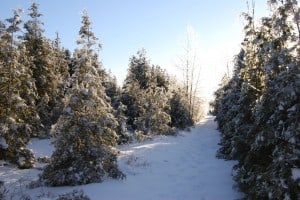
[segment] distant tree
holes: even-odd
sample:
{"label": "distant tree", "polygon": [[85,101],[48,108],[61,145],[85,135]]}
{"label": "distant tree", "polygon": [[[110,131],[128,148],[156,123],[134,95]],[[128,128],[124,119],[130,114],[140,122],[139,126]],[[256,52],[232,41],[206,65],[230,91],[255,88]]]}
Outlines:
{"label": "distant tree", "polygon": [[101,76],[103,80],[103,85],[105,89],[106,94],[110,99],[111,106],[113,107],[114,111],[114,115],[118,122],[118,126],[116,130],[116,132],[118,136],[118,144],[126,143],[129,142],[130,138],[129,134],[127,132],[127,117],[125,116],[126,108],[127,108],[121,101],[121,96],[122,92],[120,87],[118,86],[116,77],[111,74],[111,72],[102,71]]}
{"label": "distant tree", "polygon": [[136,94],[141,90],[146,90],[149,86],[150,81],[151,67],[149,62],[146,57],[146,53],[144,49],[141,50],[137,52],[137,56],[132,56],[132,58],[130,58],[128,73],[123,86],[123,93],[121,99],[122,103],[128,108],[125,112],[125,113],[127,117],[127,123],[132,129],[136,128],[134,124],[135,119],[139,117],[139,113],[141,113],[141,108],[138,107],[137,102],[139,97],[140,96]]}
{"label": "distant tree", "polygon": [[199,55],[197,43],[197,37],[194,31],[190,26],[187,30],[187,35],[183,45],[183,53],[177,66],[182,70],[184,86],[184,90],[182,91],[186,97],[188,105],[189,118],[193,119],[194,123],[198,121],[202,117],[201,112],[201,102],[199,98],[199,88],[198,88],[200,80],[200,76],[201,68],[199,62]]}
{"label": "distant tree", "polygon": [[151,68],[151,80],[152,84],[153,84],[157,87],[162,89],[167,92],[168,92],[170,85],[170,83],[169,76],[165,70],[164,70],[159,66],[158,65],[156,66],[153,65]]}
{"label": "distant tree", "polygon": [[167,96],[165,92],[162,88],[155,87],[153,88],[149,88],[145,90],[136,91],[139,98],[137,99],[136,104],[140,109],[139,116],[135,118],[134,123],[137,131],[141,131],[143,134],[148,135],[171,134],[171,127],[170,129],[171,118],[168,112],[168,100]]}
{"label": "distant tree", "polygon": [[57,186],[62,185],[72,185],[85,184],[93,182],[100,182],[107,176],[114,178],[123,178],[124,176],[117,167],[116,154],[109,148],[117,143],[117,138],[116,129],[118,123],[114,117],[113,112],[108,98],[105,93],[105,89],[102,85],[102,79],[97,68],[93,65],[95,62],[94,57],[95,52],[92,46],[97,45],[97,39],[91,29],[91,24],[88,16],[85,11],[82,17],[82,26],[79,33],[80,38],[77,42],[82,47],[75,52],[74,59],[77,59],[77,64],[73,78],[72,87],[69,91],[66,100],[66,106],[57,124],[53,131],[57,136],[55,144],[56,149],[51,158],[51,163],[45,168],[41,177],[47,185]]}
{"label": "distant tree", "polygon": [[70,75],[68,71],[69,67],[69,58],[67,58],[63,49],[60,45],[60,39],[58,33],[56,33],[56,38],[53,43],[51,49],[51,53],[52,61],[51,63],[54,73],[56,76],[55,82],[53,82],[53,87],[56,88],[55,93],[51,95],[55,96],[51,98],[50,98],[49,105],[50,110],[49,114],[51,117],[51,124],[55,124],[62,113],[62,111],[65,105],[64,104],[64,97],[68,86],[70,81]]}
{"label": "distant tree", "polygon": [[189,103],[184,95],[184,92],[180,89],[176,90],[175,90],[172,92],[172,96],[169,101],[170,109],[169,114],[170,112],[171,122],[171,126],[174,127],[181,129],[183,129],[191,126],[195,123],[194,122],[190,115],[189,110]]}
{"label": "distant tree", "polygon": [[147,58],[145,49],[142,49],[137,52],[137,56],[133,55],[131,59],[130,60],[128,72],[128,76],[126,77],[125,82],[136,81],[141,89],[146,89],[149,87],[150,79],[151,67],[150,62]]}
{"label": "distant tree", "polygon": [[137,51],[137,56],[133,56],[130,61],[128,72],[123,88],[123,92],[121,98],[122,103],[127,107],[125,114],[127,118],[127,122],[131,129],[142,132],[144,134],[169,134],[171,130],[170,125],[171,119],[168,113],[169,109],[167,91],[169,86],[167,74],[158,66],[151,66],[149,61],[146,56],[145,50]]}
{"label": "distant tree", "polygon": [[140,89],[138,83],[135,81],[130,81],[132,82],[127,82],[123,87],[122,95],[121,96],[121,100],[122,104],[126,106],[126,109],[124,113],[126,117],[127,121],[126,123],[128,128],[131,130],[137,129],[134,123],[135,119],[139,116],[141,112],[141,108],[140,107],[139,108],[137,103],[139,96]]}

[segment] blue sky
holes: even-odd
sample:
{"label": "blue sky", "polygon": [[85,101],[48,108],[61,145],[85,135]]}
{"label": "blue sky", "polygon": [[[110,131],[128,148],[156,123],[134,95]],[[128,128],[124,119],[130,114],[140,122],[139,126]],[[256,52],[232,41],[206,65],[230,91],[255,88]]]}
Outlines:
{"label": "blue sky", "polygon": [[[171,73],[179,69],[174,68],[182,47],[180,42],[185,38],[185,34],[188,26],[192,28],[198,35],[201,52],[200,58],[203,71],[211,71],[210,76],[205,76],[205,79],[215,79],[202,85],[208,84],[215,85],[219,80],[221,75],[225,72],[227,63],[230,63],[233,57],[238,51],[243,34],[242,33],[243,21],[240,16],[240,12],[247,11],[246,0],[111,0],[107,1],[101,0],[50,0],[52,1],[34,0],[40,5],[39,10],[44,16],[41,18],[44,23],[45,35],[51,39],[55,38],[55,32],[59,32],[63,46],[72,50],[76,47],[76,41],[81,23],[81,14],[84,9],[88,11],[92,24],[93,30],[103,46],[100,56],[105,68],[111,70],[121,83],[127,72],[129,58],[141,48],[145,48],[152,63],[168,69]],[[0,15],[0,20],[11,17],[11,9],[19,8],[28,9],[32,1],[28,0],[1,0]],[[257,16],[261,16],[267,12],[266,2],[260,0],[256,2],[256,12]]]}

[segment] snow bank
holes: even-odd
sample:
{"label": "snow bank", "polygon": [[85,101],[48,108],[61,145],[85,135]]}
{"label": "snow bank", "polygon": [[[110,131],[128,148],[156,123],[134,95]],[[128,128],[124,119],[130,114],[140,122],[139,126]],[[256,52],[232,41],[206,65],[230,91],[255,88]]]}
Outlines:
{"label": "snow bank", "polygon": [[[208,117],[205,121],[193,128],[188,132],[182,132],[177,136],[157,136],[153,140],[141,143],[121,146],[118,147],[121,153],[118,159],[120,168],[128,177],[124,180],[107,180],[102,183],[96,183],[87,185],[72,187],[62,187],[50,188],[46,187],[33,189],[26,191],[33,199],[42,194],[51,194],[55,195],[65,193],[75,189],[83,189],[85,193],[92,199],[127,200],[143,199],[144,200],[199,200],[203,199],[212,200],[229,200],[241,198],[242,194],[237,192],[233,187],[234,183],[232,179],[231,172],[234,162],[217,159],[215,155],[218,148],[219,135],[212,117]],[[7,168],[6,172],[2,168],[0,178],[5,181],[21,176],[31,177],[33,180],[37,178],[37,170],[32,169],[23,171]],[[53,149],[49,140],[34,140],[30,146],[34,153],[39,156],[50,156]],[[12,174],[4,177],[3,173]]]}

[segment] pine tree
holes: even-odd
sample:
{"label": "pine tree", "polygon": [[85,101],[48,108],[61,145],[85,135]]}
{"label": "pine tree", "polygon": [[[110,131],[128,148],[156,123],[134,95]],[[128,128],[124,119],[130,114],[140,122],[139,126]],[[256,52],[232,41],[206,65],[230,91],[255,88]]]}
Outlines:
{"label": "pine tree", "polygon": [[69,61],[60,45],[60,39],[58,33],[57,34],[56,32],[57,36],[53,43],[51,50],[52,63],[51,64],[55,75],[57,75],[55,81],[54,83],[53,81],[53,87],[56,88],[55,93],[51,95],[55,96],[51,98],[49,98],[53,101],[49,101],[49,105],[50,111],[49,115],[51,116],[51,124],[55,124],[60,116],[65,105],[64,104],[64,99],[63,101],[70,79],[70,75],[68,71],[69,67]]}
{"label": "pine tree", "polygon": [[293,178],[293,169],[299,168],[299,114],[299,75],[299,32],[299,21],[297,17],[299,9],[295,0],[278,1],[269,1],[272,8],[272,15],[262,18],[260,26],[253,27],[253,18],[246,14],[246,18],[250,23],[245,27],[246,33],[241,51],[236,60],[236,69],[232,78],[217,93],[217,98],[214,104],[214,113],[218,122],[219,128],[222,133],[221,146],[219,154],[226,158],[237,159],[239,163],[235,166],[236,174],[235,179],[238,183],[241,190],[246,193],[246,199],[299,199],[299,179]]}
{"label": "pine tree", "polygon": [[130,129],[136,129],[136,125],[134,123],[135,119],[139,117],[140,117],[141,109],[138,105],[137,103],[140,97],[143,97],[137,93],[142,91],[140,90],[144,90],[149,87],[149,83],[151,71],[150,70],[151,68],[149,62],[146,57],[146,53],[144,49],[141,50],[137,52],[137,56],[133,56],[130,60],[128,72],[125,82],[123,86],[123,92],[121,97],[121,101],[127,108],[128,109],[124,112],[127,118],[127,123]]}
{"label": "pine tree", "polygon": [[37,104],[38,113],[42,121],[43,126],[43,130],[41,131],[39,136],[43,136],[48,135],[52,124],[56,123],[57,117],[57,112],[51,112],[61,105],[61,96],[59,86],[61,85],[61,81],[65,75],[59,73],[63,72],[62,67],[66,67],[68,66],[56,65],[59,63],[55,63],[56,59],[52,60],[57,56],[56,50],[52,48],[51,41],[45,38],[43,35],[44,30],[42,29],[43,23],[39,18],[43,15],[39,12],[37,3],[32,3],[28,14],[30,18],[24,25],[25,31],[23,38],[25,44],[28,51],[28,57],[32,57],[34,65],[32,66],[33,76],[34,77],[38,95]]}
{"label": "pine tree", "polygon": [[126,78],[121,99],[122,103],[127,107],[125,114],[128,120],[127,123],[132,130],[140,132],[146,135],[157,134],[170,134],[171,132],[170,126],[171,118],[168,113],[169,113],[168,97],[167,92],[169,86],[167,77],[160,67],[156,66],[151,66],[149,61],[146,56],[146,52],[143,49],[137,52],[137,56],[133,56],[130,60],[128,74]]}
{"label": "pine tree", "polygon": [[111,74],[111,72],[102,71],[101,75],[103,80],[103,85],[105,88],[106,95],[110,98],[110,103],[114,110],[114,115],[118,122],[118,126],[116,132],[118,136],[118,144],[128,143],[130,141],[130,137],[127,131],[127,119],[125,115],[127,108],[121,101],[121,88],[118,86],[116,77]]}
{"label": "pine tree", "polygon": [[141,131],[143,134],[148,135],[171,134],[172,132],[170,126],[171,118],[167,111],[167,107],[168,99],[163,89],[161,88],[156,87],[152,88],[145,90],[136,91],[139,98],[137,99],[136,106],[140,108],[139,117],[135,118],[134,123],[137,131]]}
{"label": "pine tree", "polygon": [[82,17],[82,26],[79,33],[80,37],[78,44],[83,46],[77,50],[74,59],[77,59],[78,64],[72,78],[73,78],[72,87],[68,93],[66,101],[66,106],[54,130],[57,137],[55,144],[56,149],[51,158],[51,163],[45,168],[41,177],[47,185],[57,186],[62,185],[72,185],[85,184],[93,182],[100,182],[107,176],[114,178],[122,178],[125,176],[117,169],[116,156],[110,148],[117,143],[117,136],[115,131],[118,124],[113,115],[113,111],[109,103],[109,98],[106,96],[104,87],[102,85],[102,79],[97,68],[93,65],[95,61],[94,51],[93,46],[97,44],[97,39],[91,29],[91,24],[86,11]]}
{"label": "pine tree", "polygon": [[[263,95],[258,102],[254,113],[255,117],[255,137],[250,140],[251,144],[251,148],[244,160],[242,160],[237,180],[240,184],[242,188],[247,188],[247,192],[250,198],[262,198],[295,199],[299,199],[299,181],[293,180],[291,174],[294,167],[298,168],[299,146],[295,145],[298,139],[297,134],[297,122],[300,119],[294,114],[297,110],[299,103],[298,93],[299,83],[299,77],[296,76],[299,72],[298,60],[294,58],[291,46],[294,42],[295,35],[294,27],[289,20],[289,16],[293,16],[296,5],[294,1],[287,1],[277,2],[270,2],[274,9],[273,15],[269,18],[263,18],[262,29],[266,30],[263,38],[262,49],[264,50],[263,55],[268,58],[264,66],[266,85]],[[299,48],[297,42],[295,48]],[[289,80],[287,84],[286,80]]]}
{"label": "pine tree", "polygon": [[171,126],[176,128],[183,129],[184,129],[193,125],[194,124],[193,119],[192,119],[190,114],[189,113],[189,104],[187,100],[183,94],[184,94],[184,91],[179,88],[177,92],[177,90],[175,90],[172,92],[172,96],[169,101],[170,109],[169,114],[170,112],[171,122]]}
{"label": "pine tree", "polygon": [[33,166],[34,160],[33,153],[26,148],[27,141],[28,142],[33,131],[36,131],[34,126],[38,119],[36,116],[34,108],[34,94],[35,87],[32,81],[31,72],[29,68],[31,62],[23,55],[26,54],[26,49],[15,40],[17,34],[20,29],[19,26],[21,23],[20,10],[14,12],[14,16],[6,21],[10,24],[7,28],[3,27],[0,36],[0,92],[0,137],[1,141],[0,148],[0,158],[6,160],[18,165],[21,168],[28,168]]}

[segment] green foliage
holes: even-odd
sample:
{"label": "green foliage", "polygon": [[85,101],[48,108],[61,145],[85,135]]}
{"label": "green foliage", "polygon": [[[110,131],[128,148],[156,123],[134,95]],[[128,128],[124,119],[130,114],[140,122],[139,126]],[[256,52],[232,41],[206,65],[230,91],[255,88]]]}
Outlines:
{"label": "green foliage", "polygon": [[24,55],[26,51],[23,46],[15,41],[14,37],[19,29],[18,25],[21,23],[19,12],[15,12],[14,17],[7,20],[10,23],[7,29],[2,31],[0,38],[0,85],[0,137],[1,141],[0,150],[0,158],[11,162],[18,165],[21,168],[28,168],[33,166],[34,159],[32,154],[26,147],[26,145],[29,140],[31,135],[37,130],[38,118],[35,113],[34,106],[35,87],[29,67],[31,63]]}
{"label": "green foliage", "polygon": [[[51,162],[46,166],[40,178],[48,185],[54,186],[69,185],[77,185],[95,182],[101,182],[105,177],[120,178],[124,178],[124,175],[118,169],[116,156],[113,152],[110,147],[116,145],[118,138],[116,131],[118,124],[113,114],[113,111],[110,105],[109,98],[106,96],[105,89],[102,84],[103,81],[98,68],[100,65],[95,58],[93,50],[90,45],[91,39],[83,34],[92,34],[80,31],[81,38],[85,40],[81,41],[82,48],[76,51],[74,59],[78,59],[78,64],[72,78],[72,88],[69,89],[66,99],[66,106],[53,131],[57,136],[55,145],[56,149],[51,158]],[[90,30],[86,13],[83,17],[83,27]]]}
{"label": "green foliage", "polygon": [[[125,176],[117,169],[116,156],[111,147],[117,144],[129,142],[137,135],[142,138],[147,138],[151,135],[164,134],[174,134],[174,128],[184,128],[195,123],[190,115],[187,97],[193,95],[183,94],[181,90],[174,90],[167,73],[159,66],[151,65],[144,49],[139,51],[130,60],[128,72],[123,89],[119,87],[115,78],[103,68],[99,58],[98,51],[102,47],[92,30],[91,23],[86,11],[83,12],[82,22],[77,43],[80,47],[72,53],[60,46],[60,39],[58,33],[53,41],[44,36],[43,24],[38,4],[32,3],[28,11],[28,19],[24,24],[21,19],[21,10],[14,11],[13,16],[4,22],[0,22],[0,158],[15,164],[22,168],[28,168],[33,166],[35,160],[32,153],[25,147],[32,137],[56,137],[56,149],[49,164],[40,177],[47,185],[75,185],[101,181],[107,176],[120,179]],[[190,98],[189,101],[198,101]],[[195,109],[195,113],[199,112]]]}
{"label": "green foliage", "polygon": [[121,102],[127,107],[125,114],[127,118],[127,122],[130,128],[135,131],[141,132],[146,135],[151,134],[169,134],[172,132],[170,127],[171,119],[169,114],[168,95],[167,91],[169,87],[168,78],[164,71],[158,66],[150,66],[150,63],[146,57],[144,49],[137,52],[138,56],[133,56],[130,60],[128,74],[126,78],[121,98]]}
{"label": "green foliage", "polygon": [[37,90],[37,97],[36,102],[38,115],[40,116],[43,128],[43,130],[38,133],[37,136],[46,136],[48,135],[52,124],[56,123],[64,105],[62,100],[64,96],[66,83],[68,79],[68,63],[62,50],[59,45],[59,39],[58,37],[52,46],[52,42],[45,38],[43,35],[44,30],[42,28],[43,22],[39,19],[42,15],[38,9],[38,4],[33,3],[29,9],[29,14],[30,19],[24,24],[25,32],[23,37],[26,48],[28,50],[27,57],[32,59],[33,65],[30,66]]}
{"label": "green foliage", "polygon": [[170,113],[171,121],[171,126],[174,127],[181,129],[191,126],[194,124],[193,120],[190,115],[189,112],[189,106],[188,99],[184,96],[184,92],[180,91],[173,91],[173,93],[171,99],[169,100],[170,108],[169,115]]}
{"label": "green foliage", "polygon": [[236,174],[235,178],[241,190],[246,193],[246,199],[299,199],[300,189],[300,180],[293,176],[293,169],[300,168],[299,123],[300,94],[299,59],[299,28],[299,21],[295,20],[298,8],[297,1],[269,1],[273,9],[273,13],[268,17],[262,18],[259,28],[254,26],[251,16],[245,15],[248,23],[245,27],[245,37],[240,54],[236,58],[234,76],[221,87],[216,93],[213,112],[216,116],[219,128],[222,133],[221,146],[218,155],[225,158],[238,160],[238,164],[235,166]]}

